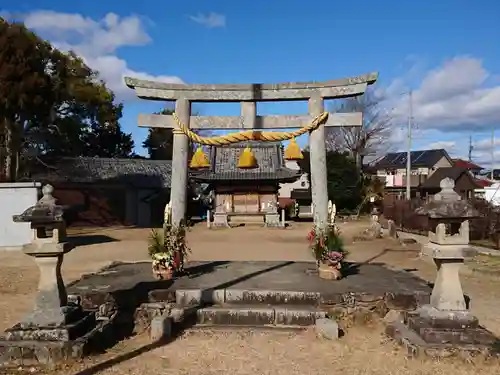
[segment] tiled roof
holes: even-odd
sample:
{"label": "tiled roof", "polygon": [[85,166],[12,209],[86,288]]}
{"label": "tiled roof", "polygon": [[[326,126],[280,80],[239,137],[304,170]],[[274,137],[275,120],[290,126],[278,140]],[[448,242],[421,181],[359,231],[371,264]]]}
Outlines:
{"label": "tiled roof", "polygon": [[[288,181],[294,181],[300,177],[301,172],[289,169],[285,167],[283,153],[283,147],[279,144],[253,141],[248,142],[218,147],[212,146],[209,151],[209,157],[211,165],[209,169],[191,173],[191,178],[200,181],[227,181],[250,180],[270,180],[283,182]],[[237,166],[240,154],[246,146],[250,146],[254,155],[257,160],[257,167],[249,169],[241,169]]]}
{"label": "tiled roof", "polygon": [[454,165],[462,168],[471,169],[479,169],[479,170],[483,169],[483,168],[472,162],[461,159],[453,159]]}
{"label": "tiled roof", "polygon": [[467,169],[456,166],[452,166],[454,167],[439,168],[424,182],[421,185],[422,188],[440,188],[440,182],[445,178],[450,178],[456,182],[462,174],[466,173],[469,177],[471,182],[471,188],[480,188],[479,184],[477,184],[475,180],[468,171]]}
{"label": "tiled roof", "polygon": [[79,157],[75,158],[67,157],[61,158],[46,158],[42,160],[45,165],[37,162],[31,169],[31,174],[21,180],[34,180],[46,182],[95,183],[116,183],[129,184],[137,187],[148,188],[159,188],[170,187],[171,179],[171,161],[142,159],[122,159],[90,157]]}
{"label": "tiled roof", "polygon": [[[412,151],[410,155],[411,163],[412,167],[426,167],[431,168],[443,157],[447,158],[451,161],[447,152],[443,149],[436,149],[432,150]],[[397,153],[389,153],[377,163],[373,167],[377,169],[397,169],[406,167],[407,159],[407,152],[399,152]]]}

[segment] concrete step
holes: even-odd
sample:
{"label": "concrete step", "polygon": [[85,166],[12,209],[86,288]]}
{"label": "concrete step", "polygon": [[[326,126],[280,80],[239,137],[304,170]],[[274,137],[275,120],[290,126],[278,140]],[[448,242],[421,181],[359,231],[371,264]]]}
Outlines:
{"label": "concrete step", "polygon": [[287,334],[297,332],[302,332],[308,328],[308,326],[267,326],[229,325],[220,325],[200,324],[196,324],[186,329],[187,332],[219,332],[223,333],[230,332],[250,332],[273,333],[283,333]]}
{"label": "concrete step", "polygon": [[321,299],[321,294],[316,292],[279,291],[267,290],[254,290],[234,289],[180,289],[176,290],[176,303],[181,306],[198,305],[213,305],[211,304],[222,305],[226,304],[235,305],[249,305],[253,306],[258,305],[263,306],[280,305],[305,306],[314,307],[319,306]]}
{"label": "concrete step", "polygon": [[215,305],[197,310],[197,324],[200,326],[234,326],[257,327],[280,328],[303,327],[314,325],[317,319],[326,317],[326,312],[312,307],[287,305],[285,306],[267,306],[267,307],[256,305]]}

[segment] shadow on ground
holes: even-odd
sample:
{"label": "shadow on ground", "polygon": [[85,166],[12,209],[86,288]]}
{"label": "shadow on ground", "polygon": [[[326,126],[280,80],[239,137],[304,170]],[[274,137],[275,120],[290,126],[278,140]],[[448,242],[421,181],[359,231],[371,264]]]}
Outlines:
{"label": "shadow on ground", "polygon": [[105,235],[93,234],[87,235],[79,235],[69,236],[68,240],[76,247],[83,246],[99,244],[105,243],[116,242],[120,241],[114,238]]}

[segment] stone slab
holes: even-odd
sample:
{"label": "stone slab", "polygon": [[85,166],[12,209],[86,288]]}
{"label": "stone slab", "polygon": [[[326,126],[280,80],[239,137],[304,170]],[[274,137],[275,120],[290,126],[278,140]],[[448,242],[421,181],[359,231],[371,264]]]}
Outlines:
{"label": "stone slab", "polygon": [[314,309],[306,308],[303,306],[292,306],[280,307],[274,306],[275,314],[275,325],[298,326],[311,326],[315,324],[318,319],[326,318],[327,314],[325,311]]}
{"label": "stone slab", "polygon": [[202,324],[221,325],[243,325],[250,326],[275,325],[275,311],[273,308],[259,307],[252,306],[235,308],[231,307],[214,306],[201,309],[197,311],[198,323]]}
{"label": "stone slab", "polygon": [[491,342],[484,339],[485,335],[481,336],[481,340],[477,340],[472,344],[468,343],[446,342],[440,342],[436,340],[430,343],[425,341],[418,333],[408,328],[402,321],[395,321],[390,323],[386,327],[386,333],[406,349],[408,356],[412,357],[429,356],[435,358],[445,358],[453,356],[459,356],[468,357],[480,355],[487,357],[494,356],[498,356],[498,351],[495,345],[496,341]]}
{"label": "stone slab", "polygon": [[0,368],[4,369],[15,368],[15,369],[34,366],[50,367],[69,360],[77,360],[88,354],[95,352],[99,352],[115,344],[122,328],[116,318],[119,315],[115,314],[113,317],[106,321],[97,322],[90,330],[83,335],[73,340],[31,340],[29,336],[22,340],[10,340],[0,339]]}
{"label": "stone slab", "polygon": [[[353,267],[350,274],[337,281],[322,280],[315,273],[315,262],[242,262],[218,261],[216,262],[189,262],[186,266],[186,275],[170,281],[158,281],[153,278],[149,262],[115,264],[98,273],[86,276],[68,286],[68,294],[80,295],[84,308],[96,308],[110,299],[120,305],[126,304],[132,307],[145,302],[172,301],[177,291],[190,291],[194,303],[199,303],[194,296],[203,294],[205,303],[220,303],[220,293],[224,293],[224,302],[250,304],[260,300],[264,303],[273,304],[309,304],[307,303],[332,305],[342,303],[352,303],[357,300],[368,303],[385,298],[390,309],[401,310],[410,310],[428,302],[431,290],[426,281],[422,280],[408,272],[390,270],[381,265],[369,264]],[[211,299],[215,292],[219,299]],[[132,299],[141,299],[141,301],[132,301]],[[298,301],[303,299],[304,303]]]}
{"label": "stone slab", "polygon": [[202,325],[245,326],[275,326],[280,327],[287,326],[291,327],[295,326],[304,327],[314,325],[317,319],[326,318],[326,312],[318,309],[301,306],[272,306],[264,307],[257,305],[241,305],[235,306],[223,305],[215,305],[197,310],[197,323]]}
{"label": "stone slab", "polygon": [[421,329],[427,328],[446,329],[460,329],[479,328],[479,322],[477,318],[466,321],[457,320],[449,319],[441,319],[427,318],[409,313],[405,314],[405,323],[412,329],[418,332]]}
{"label": "stone slab", "polygon": [[421,328],[419,334],[426,343],[437,344],[441,345],[445,344],[449,344],[461,346],[468,345],[493,346],[497,339],[492,333],[483,328],[479,327],[480,328],[455,329]]}
{"label": "stone slab", "polygon": [[249,305],[256,304],[279,305],[312,306],[320,305],[321,300],[321,294],[317,292],[278,291],[268,290],[243,290],[230,288],[225,290],[224,297],[224,303],[233,304],[231,305],[245,304]]}
{"label": "stone slab", "polygon": [[0,340],[11,341],[31,340],[40,341],[71,341],[81,337],[95,327],[96,323],[96,318],[95,313],[87,312],[82,318],[75,322],[64,327],[27,327],[22,324],[17,324],[11,328],[7,329],[4,334],[0,336]]}

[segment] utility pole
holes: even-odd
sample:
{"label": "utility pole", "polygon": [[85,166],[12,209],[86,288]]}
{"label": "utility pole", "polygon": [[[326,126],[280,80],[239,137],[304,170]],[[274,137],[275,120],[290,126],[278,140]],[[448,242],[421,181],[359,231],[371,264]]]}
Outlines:
{"label": "utility pole", "polygon": [[494,180],[494,176],[495,158],[495,138],[494,127],[492,127],[491,142],[491,180]]}
{"label": "utility pole", "polygon": [[469,147],[468,158],[469,162],[472,162],[472,154],[473,148],[472,141],[472,137],[470,134],[469,141]]}
{"label": "utility pole", "polygon": [[412,133],[413,111],[413,107],[412,92],[410,89],[409,96],[409,115],[408,120],[407,139],[408,143],[407,147],[407,154],[406,177],[406,199],[409,200],[411,199],[411,159],[412,137]]}

